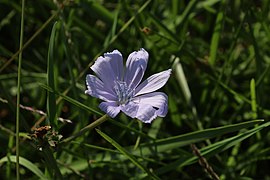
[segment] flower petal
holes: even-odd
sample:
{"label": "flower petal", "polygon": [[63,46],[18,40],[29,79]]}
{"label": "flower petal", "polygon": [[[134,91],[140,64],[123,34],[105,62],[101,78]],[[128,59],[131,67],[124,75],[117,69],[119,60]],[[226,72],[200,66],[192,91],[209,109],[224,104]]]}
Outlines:
{"label": "flower petal", "polygon": [[144,94],[155,91],[159,89],[165,85],[165,84],[168,80],[170,76],[172,70],[171,69],[167,69],[169,70],[163,71],[161,72],[153,75],[148,78],[144,81],[136,88],[135,92],[135,96],[139,95]]}
{"label": "flower petal", "polygon": [[139,107],[138,104],[137,104],[133,102],[130,102],[125,105],[121,106],[121,111],[125,112],[124,113],[132,118],[135,118]]}
{"label": "flower petal", "polygon": [[156,112],[156,109],[151,106],[152,105],[145,104],[144,105],[140,105],[138,111],[138,115],[137,113],[136,118],[145,123],[151,123],[155,118],[156,120],[157,116],[155,112]]}
{"label": "flower petal", "polygon": [[105,53],[104,56],[106,58],[110,58],[110,62],[112,69],[114,72],[114,74],[117,80],[121,80],[123,78],[124,68],[123,63],[123,59],[122,55],[118,50],[114,50],[114,51],[109,53]]}
{"label": "flower petal", "polygon": [[126,82],[130,89],[136,88],[142,79],[147,66],[148,59],[149,55],[147,51],[146,52],[143,48],[138,51],[136,51],[130,54],[127,60],[126,65],[126,69],[124,81]]}
{"label": "flower petal", "polygon": [[99,108],[111,117],[113,118],[116,117],[119,112],[120,112],[120,108],[116,102],[102,102],[101,104],[100,102]]}
{"label": "flower petal", "polygon": [[114,52],[104,54],[104,57],[100,56],[91,67],[91,68],[97,75],[102,81],[107,88],[113,89],[114,85],[114,82],[121,79],[123,74],[123,61],[121,53],[117,50],[112,51]]}
{"label": "flower petal", "polygon": [[158,116],[161,117],[165,117],[168,111],[168,98],[166,94],[161,92],[155,92],[147,94],[135,97],[133,101],[134,103],[139,104],[139,108],[135,117],[142,121],[146,123],[150,123],[153,120]]}
{"label": "flower petal", "polygon": [[87,90],[86,89],[85,93],[90,95],[91,96],[96,97],[102,100],[107,101],[116,101],[117,99],[117,97],[114,92],[109,89],[107,89],[104,87],[104,83],[101,80],[94,76],[89,74],[89,75],[86,76],[86,80]]}

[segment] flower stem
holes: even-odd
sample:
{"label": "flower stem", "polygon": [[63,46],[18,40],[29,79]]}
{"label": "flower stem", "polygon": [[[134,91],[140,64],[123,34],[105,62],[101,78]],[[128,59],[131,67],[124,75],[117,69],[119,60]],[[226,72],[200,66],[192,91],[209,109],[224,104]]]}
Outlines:
{"label": "flower stem", "polygon": [[82,135],[88,131],[89,131],[96,127],[104,122],[109,119],[109,116],[106,114],[104,115],[92,123],[86,126],[80,130],[80,131],[73,135],[63,140],[60,144],[63,144],[68,142]]}
{"label": "flower stem", "polygon": [[[19,121],[20,113],[20,91],[21,77],[21,73],[22,55],[22,50],[19,54],[18,71],[17,89],[17,96],[16,113],[16,176],[17,180],[21,179],[20,178],[19,167],[19,135],[20,119]],[[24,20],[24,16],[25,0],[22,0],[22,6],[21,19],[20,36],[20,50],[22,49],[23,45],[23,38]]]}

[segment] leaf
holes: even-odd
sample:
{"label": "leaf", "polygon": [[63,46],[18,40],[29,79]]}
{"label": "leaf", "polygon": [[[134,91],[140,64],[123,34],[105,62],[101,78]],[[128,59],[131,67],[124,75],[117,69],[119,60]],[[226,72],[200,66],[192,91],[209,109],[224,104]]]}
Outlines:
{"label": "leaf", "polygon": [[217,53],[219,41],[220,39],[222,26],[223,24],[224,15],[225,7],[224,9],[225,0],[222,0],[221,3],[220,10],[217,15],[215,26],[213,32],[212,38],[211,39],[210,52],[209,63],[212,65],[214,65],[216,60]]}
{"label": "leaf", "polygon": [[124,148],[115,141],[110,137],[101,131],[97,129],[96,128],[97,133],[101,135],[102,137],[116,148],[125,156],[135,165],[143,171],[147,173],[152,179],[159,179],[158,177],[151,172],[145,167],[131,154]]}
{"label": "leaf", "polygon": [[242,129],[250,127],[263,121],[264,120],[255,120],[251,121],[237,124],[224,126],[222,127],[212,128],[194,132],[189,133],[185,134],[157,140],[151,143],[145,143],[140,145],[137,149],[137,150],[133,151],[132,154],[137,155],[142,155],[146,156],[155,153],[159,153],[174,149],[188,145],[192,143],[194,143],[209,139],[210,138],[216,137],[227,133],[238,131]]}
{"label": "leaf", "polygon": [[[19,157],[19,164],[25,167],[31,171],[41,179],[45,179],[44,180],[48,179],[37,166],[30,161],[22,157]],[[11,162],[16,163],[16,156],[12,155],[10,156],[9,157],[9,158],[6,156],[0,159],[0,164],[2,164],[2,163],[10,161]]]}
{"label": "leaf", "polygon": [[[136,150],[133,149],[133,146],[125,147],[133,156],[139,156],[144,158],[148,156],[151,156],[156,155],[160,153],[167,152],[174,149],[178,149],[184,146],[190,145],[190,144],[203,141],[212,138],[220,136],[224,134],[239,131],[239,130],[251,127],[261,122],[263,122],[263,120],[252,120],[254,121],[249,121],[247,122],[224,126],[222,127],[212,128],[194,132],[189,133],[162,139],[154,140],[152,138],[152,142],[148,143],[142,143],[138,146]],[[114,158],[119,158],[123,160],[128,158],[124,156],[119,157],[118,155],[114,155]],[[100,153],[96,155],[94,156],[96,157],[105,157],[104,153]],[[107,155],[106,161],[109,161],[110,159]]]}
{"label": "leaf", "polygon": [[[51,87],[54,91],[55,87],[54,66],[55,59],[54,58],[54,52],[55,36],[58,26],[58,22],[55,22],[53,26],[50,38],[49,45],[48,54],[47,65],[47,78],[49,87]],[[47,110],[50,123],[51,125],[52,123],[55,127],[57,125],[56,114],[56,101],[55,94],[54,94],[50,92],[48,93],[47,102]]]}
{"label": "leaf", "polygon": [[257,107],[256,96],[256,92],[255,79],[253,79],[255,78],[251,79],[250,86],[251,101],[252,117],[252,118],[256,119],[258,115],[257,114]]}
{"label": "leaf", "polygon": [[[258,132],[264,128],[269,126],[270,124],[270,122],[268,122],[263,124],[245,132],[230,138],[217,142],[206,147],[201,149],[200,152],[202,156],[205,156],[210,157],[215,155],[221,152],[226,150],[231,147],[239,143],[253,135]],[[192,164],[196,162],[198,158],[195,156],[192,156],[188,157],[184,157],[173,162],[157,170],[157,174],[162,174],[179,167],[181,167]]]}
{"label": "leaf", "polygon": [[79,102],[74,99],[60,93],[56,91],[53,91],[51,88],[44,84],[40,84],[40,86],[50,92],[58,95],[62,97],[62,98],[80,108],[93,113],[99,115],[103,115],[102,113],[98,112],[98,111],[91,108]]}

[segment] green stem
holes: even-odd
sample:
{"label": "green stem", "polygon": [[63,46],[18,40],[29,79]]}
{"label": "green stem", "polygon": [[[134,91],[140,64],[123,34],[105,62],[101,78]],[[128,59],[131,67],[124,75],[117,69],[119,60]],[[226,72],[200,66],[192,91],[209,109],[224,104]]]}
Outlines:
{"label": "green stem", "polygon": [[[19,54],[19,58],[18,73],[17,91],[17,96],[16,113],[16,174],[17,180],[21,179],[20,178],[19,167],[19,131],[20,119],[19,121],[20,113],[20,91],[21,77],[21,73],[22,55],[22,50]],[[23,38],[24,20],[24,14],[25,4],[25,0],[22,0],[22,6],[21,19],[20,36],[20,50],[22,49],[23,45]]]}
{"label": "green stem", "polygon": [[98,126],[104,122],[109,119],[109,116],[105,114],[104,116],[103,114],[103,116],[92,123],[81,129],[80,131],[73,135],[63,140],[60,144],[66,143],[82,135],[88,131],[89,131]]}

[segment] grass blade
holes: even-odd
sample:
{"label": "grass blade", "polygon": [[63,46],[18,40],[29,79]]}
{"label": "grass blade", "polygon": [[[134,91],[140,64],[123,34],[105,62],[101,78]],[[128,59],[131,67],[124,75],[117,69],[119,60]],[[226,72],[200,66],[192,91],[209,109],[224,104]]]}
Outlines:
{"label": "grass blade", "polygon": [[132,154],[137,155],[142,155],[146,156],[155,153],[161,153],[170,150],[185,146],[190,144],[198,142],[222,135],[228,133],[238,131],[245,128],[251,127],[263,121],[264,120],[255,120],[247,122],[232,125],[222,126],[224,127],[212,128],[185,134],[157,140],[154,142],[141,144],[136,150],[132,152]]}
{"label": "grass blade", "polygon": [[222,0],[221,3],[220,10],[217,16],[215,25],[214,30],[211,41],[210,50],[209,64],[214,65],[216,60],[217,53],[218,47],[219,42],[222,28],[224,16],[224,12],[225,0]]}
{"label": "grass blade", "polygon": [[[205,156],[210,157],[219,153],[239,143],[253,135],[258,132],[264,128],[269,126],[270,125],[270,121],[259,126],[240,134],[230,138],[217,142],[206,147],[201,149],[200,151],[202,156]],[[188,157],[184,157],[173,162],[157,170],[157,174],[163,174],[171,170],[178,168],[179,166],[182,167],[193,164],[194,163],[198,160],[198,157],[196,156],[191,155]]]}
{"label": "grass blade", "polygon": [[139,168],[146,173],[153,179],[159,179],[158,177],[151,172],[145,167],[131,154],[115,141],[110,137],[101,131],[97,129],[96,128],[97,133],[101,135],[102,137],[116,148],[124,155],[133,163]]}
{"label": "grass blade", "polygon": [[[267,122],[252,129],[240,134],[235,136],[210,145],[206,147],[201,149],[201,154],[205,156],[205,155],[209,156],[214,155],[227,149],[241,142],[247,138],[255,134],[264,128],[269,126],[270,124],[270,122]],[[189,163],[187,164],[194,162],[195,159],[198,159],[194,157],[195,158],[190,159],[185,163]]]}
{"label": "grass blade", "polygon": [[[147,143],[141,143],[135,151],[132,146],[128,147],[125,147],[130,151],[132,155],[137,156],[142,156],[146,157],[147,156],[156,155],[162,153],[167,152],[171,150],[178,149],[184,146],[187,146],[193,143],[199,142],[212,138],[220,136],[224,134],[239,131],[239,130],[251,127],[261,122],[263,122],[263,120],[252,120],[254,121],[249,121],[247,122],[224,126],[222,127],[212,128],[194,132],[170,137],[161,139],[153,140],[153,142]],[[100,156],[102,157],[101,153],[96,156]],[[122,159],[126,159],[126,157],[122,157]]]}
{"label": "grass blade", "polygon": [[[55,36],[58,26],[58,22],[55,22],[53,26],[51,34],[49,44],[48,55],[47,64],[48,62],[47,69],[47,78],[49,87],[53,88],[52,89],[52,90],[56,90],[55,89],[54,65],[55,60],[54,57],[54,52]],[[57,127],[56,112],[56,101],[55,94],[50,92],[48,92],[47,103],[47,108],[48,116],[50,124],[54,125],[54,127]]]}
{"label": "grass blade", "polygon": [[189,105],[195,120],[196,120],[196,123],[199,130],[202,130],[203,128],[202,124],[199,119],[198,116],[196,107],[193,102],[191,92],[183,69],[179,57],[176,57],[173,65],[173,69],[175,73],[176,77],[176,78],[181,89],[183,93],[185,99],[188,105]]}
{"label": "grass blade", "polygon": [[60,93],[56,91],[54,91],[48,86],[44,84],[40,84],[41,87],[52,93],[56,94],[60,96],[67,101],[82,109],[87,110],[85,111],[91,112],[95,114],[100,115],[102,116],[103,114],[98,111],[87,106],[74,99]]}
{"label": "grass blade", "polygon": [[252,114],[252,118],[255,119],[257,118],[257,110],[256,95],[256,90],[255,81],[253,78],[250,83],[250,87],[251,101]]}
{"label": "grass blade", "polygon": [[[30,161],[22,157],[19,157],[19,161],[20,165],[21,165],[25,167],[31,171],[41,179],[45,179],[44,180],[48,179],[37,166]],[[5,156],[6,157],[1,158],[0,160],[0,164],[2,164],[9,161],[15,163],[17,163],[16,158],[16,156],[9,156],[9,158]]]}

